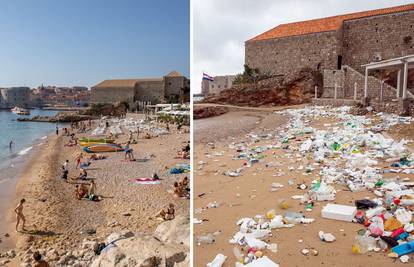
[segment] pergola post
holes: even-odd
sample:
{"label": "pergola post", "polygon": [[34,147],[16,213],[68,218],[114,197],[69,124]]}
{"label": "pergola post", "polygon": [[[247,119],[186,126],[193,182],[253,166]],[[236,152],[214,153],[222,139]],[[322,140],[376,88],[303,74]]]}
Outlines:
{"label": "pergola post", "polygon": [[404,63],[403,86],[403,93],[402,98],[405,99],[407,98],[407,92],[408,76],[408,63],[406,60]]}
{"label": "pergola post", "polygon": [[335,83],[334,86],[334,99],[337,99],[337,83]]}
{"label": "pergola post", "polygon": [[364,97],[367,98],[368,96],[368,75],[369,71],[367,67],[366,66],[365,72],[365,76],[364,91]]}
{"label": "pergola post", "polygon": [[401,89],[402,78],[401,75],[402,77],[402,71],[403,70],[399,69],[397,75],[397,98],[400,98],[401,96],[401,91],[402,87]]}
{"label": "pergola post", "polygon": [[380,89],[380,100],[382,103],[383,99],[383,90],[384,82],[385,81],[381,80]]}
{"label": "pergola post", "polygon": [[317,99],[317,93],[318,89],[317,91],[318,87],[319,86],[315,85],[315,99]]}
{"label": "pergola post", "polygon": [[357,98],[357,82],[355,82],[354,85],[354,99],[356,102]]}

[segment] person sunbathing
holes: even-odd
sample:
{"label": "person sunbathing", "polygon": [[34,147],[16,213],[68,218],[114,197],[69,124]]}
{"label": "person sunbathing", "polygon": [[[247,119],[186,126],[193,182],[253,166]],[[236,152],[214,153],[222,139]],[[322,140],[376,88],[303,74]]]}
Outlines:
{"label": "person sunbathing", "polygon": [[77,179],[85,180],[87,177],[87,173],[85,169],[83,168],[81,168],[80,170],[79,177],[78,175]]}
{"label": "person sunbathing", "polygon": [[89,197],[91,195],[95,195],[96,193],[96,185],[93,179],[90,181],[88,193]]}
{"label": "person sunbathing", "polygon": [[190,191],[189,186],[189,181],[187,176],[185,177],[184,177],[181,183],[182,185],[182,189],[186,191]]}
{"label": "person sunbathing", "polygon": [[187,198],[189,197],[189,193],[185,190],[183,190],[183,187],[181,183],[175,182],[174,184],[173,193],[175,197],[180,198]]}
{"label": "person sunbathing", "polygon": [[70,139],[68,143],[63,146],[70,147],[78,145],[77,144],[77,143],[76,139]]}
{"label": "person sunbathing", "polygon": [[101,160],[106,158],[107,157],[101,154],[95,154],[95,153],[91,155],[89,159],[92,160]]}
{"label": "person sunbathing", "polygon": [[173,220],[175,217],[175,208],[173,203],[170,203],[168,207],[165,210],[164,208],[160,210],[158,214],[154,217],[164,220]]}
{"label": "person sunbathing", "polygon": [[75,191],[75,195],[78,200],[82,200],[81,199],[86,197],[88,196],[88,192],[84,185],[82,184],[80,185],[76,185],[75,188],[76,188]]}

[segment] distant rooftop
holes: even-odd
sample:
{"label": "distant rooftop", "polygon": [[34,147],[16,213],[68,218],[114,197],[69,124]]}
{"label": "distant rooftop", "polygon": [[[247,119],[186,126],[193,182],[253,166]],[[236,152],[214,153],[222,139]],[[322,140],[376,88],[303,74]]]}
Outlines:
{"label": "distant rooftop", "polygon": [[115,79],[105,80],[98,84],[92,87],[110,88],[115,87],[121,87],[130,88],[134,87],[137,82],[157,81],[161,81],[164,79],[162,78],[143,78],[139,79]]}
{"label": "distant rooftop", "polygon": [[301,35],[315,33],[331,31],[338,30],[342,26],[344,21],[348,20],[388,14],[397,13],[401,12],[414,10],[414,4],[405,5],[387,8],[373,10],[342,15],[335,16],[292,23],[282,24],[251,39],[248,41],[257,41],[277,38]]}
{"label": "distant rooftop", "polygon": [[171,72],[166,75],[166,76],[171,77],[182,77],[185,76],[180,73],[176,71],[171,71]]}

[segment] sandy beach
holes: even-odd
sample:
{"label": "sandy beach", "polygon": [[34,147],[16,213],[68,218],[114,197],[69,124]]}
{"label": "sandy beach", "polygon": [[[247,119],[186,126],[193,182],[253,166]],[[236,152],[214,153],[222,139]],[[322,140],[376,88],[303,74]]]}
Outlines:
{"label": "sandy beach", "polygon": [[[283,114],[274,114],[267,112],[244,112],[230,112],[223,115],[194,121],[196,142],[194,154],[194,217],[204,222],[194,225],[194,266],[204,266],[220,253],[227,256],[224,267],[233,266],[237,260],[233,253],[233,248],[237,246],[228,242],[240,228],[236,223],[240,218],[253,218],[257,215],[263,215],[271,209],[282,215],[287,211],[304,212],[305,217],[316,219],[313,223],[296,225],[291,228],[273,229],[270,237],[266,237],[264,241],[269,244],[276,243],[278,248],[276,253],[266,249],[262,253],[281,266],[399,266],[404,265],[399,260],[388,258],[386,252],[371,252],[361,255],[353,254],[351,250],[357,231],[366,227],[356,223],[325,219],[321,217],[321,209],[327,202],[315,202],[312,211],[304,211],[304,205],[297,200],[292,199],[291,196],[304,194],[304,190],[297,188],[297,184],[304,183],[309,186],[312,180],[318,178],[319,166],[309,175],[304,174],[303,170],[298,170],[299,165],[305,166],[314,162],[308,157],[299,160],[286,154],[296,154],[295,150],[310,135],[306,134],[289,141],[289,149],[273,149],[263,152],[263,159],[249,168],[244,168],[239,177],[231,177],[222,174],[227,171],[242,168],[245,160],[235,160],[234,157],[238,154],[234,148],[228,148],[231,143],[238,143],[243,140],[248,143],[250,139],[246,137],[246,133],[263,134],[271,133],[275,135],[288,125],[289,117]],[[335,200],[328,202],[353,206],[355,200],[367,197],[374,198],[374,194],[368,191],[352,192],[345,186],[334,185],[337,192]],[[340,120],[329,117],[319,118],[311,117],[309,123],[314,129],[323,129],[340,125]],[[383,133],[398,139],[411,137],[407,133],[412,125],[400,125],[398,130],[392,129]],[[333,243],[322,242],[317,234],[321,230],[327,233],[331,233],[337,238]],[[261,139],[253,144],[257,147],[278,143],[274,137],[268,140]],[[210,244],[199,242],[197,237],[209,235],[214,235],[214,242]],[[306,256],[301,253],[304,248],[319,251],[317,256],[310,255]],[[283,187],[271,193],[272,183],[281,183]],[[285,200],[289,206],[286,210],[278,206],[279,200]],[[408,178],[413,182],[414,174],[399,174],[401,178]],[[395,177],[394,173],[385,173],[384,179]],[[385,169],[389,168],[389,164],[379,163]],[[212,203],[219,206],[214,208],[206,208]],[[270,162],[274,162],[272,166],[266,166]]]}
{"label": "sandy beach", "polygon": [[[19,179],[16,190],[16,196],[10,208],[8,215],[10,239],[15,243],[15,249],[17,256],[6,266],[17,266],[21,263],[29,264],[32,251],[40,251],[50,262],[56,262],[63,256],[80,249],[84,240],[91,240],[102,241],[110,234],[117,231],[126,230],[142,233],[152,233],[161,222],[153,218],[156,213],[170,203],[175,204],[176,215],[189,216],[189,200],[176,198],[170,193],[173,183],[189,175],[188,173],[174,174],[169,173],[170,168],[179,163],[189,164],[189,160],[173,158],[189,139],[188,127],[184,127],[183,132],[179,134],[173,126],[170,134],[157,136],[151,139],[143,139],[145,132],[141,134],[137,144],[131,145],[138,160],[133,162],[124,161],[124,152],[106,153],[107,159],[95,161],[88,167],[88,177],[93,178],[96,184],[96,193],[104,198],[101,202],[75,199],[75,182],[66,182],[60,178],[62,165],[65,160],[69,159],[69,178],[77,177],[79,170],[75,170],[76,164],[75,159],[82,151],[80,146],[70,147],[63,146],[69,141],[69,137],[51,135],[42,147],[33,155]],[[27,221],[26,232],[14,233],[14,220],[13,209],[21,198],[26,198],[24,212]],[[155,171],[162,180],[160,185],[140,185],[132,183],[129,179],[144,177],[151,177]],[[79,255],[79,266],[88,266],[94,255]],[[125,143],[128,135],[121,135],[116,141],[120,143]],[[91,136],[87,133],[77,134],[77,137]],[[135,119],[141,119],[140,115],[132,114]],[[4,246],[1,252],[9,248]]]}

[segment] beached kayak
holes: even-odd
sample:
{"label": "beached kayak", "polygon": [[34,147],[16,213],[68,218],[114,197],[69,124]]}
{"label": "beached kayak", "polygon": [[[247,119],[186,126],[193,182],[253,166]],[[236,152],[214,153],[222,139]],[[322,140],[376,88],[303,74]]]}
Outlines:
{"label": "beached kayak", "polygon": [[79,144],[80,146],[85,147],[94,145],[103,144],[109,144],[111,143],[96,142],[90,142],[80,141]]}
{"label": "beached kayak", "polygon": [[115,144],[96,144],[86,147],[84,147],[83,150],[88,153],[94,153],[111,152],[116,152],[125,150],[120,146]]}
{"label": "beached kayak", "polygon": [[79,142],[84,142],[101,143],[113,143],[116,141],[113,139],[108,139],[100,138],[102,139],[94,138],[86,138],[84,137],[79,139]]}

